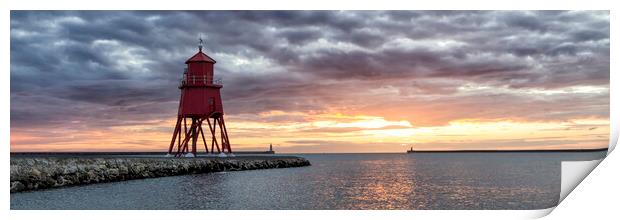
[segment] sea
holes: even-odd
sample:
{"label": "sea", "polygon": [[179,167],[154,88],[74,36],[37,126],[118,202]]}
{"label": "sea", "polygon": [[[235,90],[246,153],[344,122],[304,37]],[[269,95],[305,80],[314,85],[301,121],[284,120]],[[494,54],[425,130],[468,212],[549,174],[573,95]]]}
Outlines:
{"label": "sea", "polygon": [[291,154],[308,159],[312,165],[307,167],[210,173],[135,180],[68,187],[10,194],[10,208],[16,210],[24,209],[63,210],[177,210],[181,209],[254,210],[335,210],[382,209],[397,210],[438,209],[477,210],[481,209],[512,210],[544,209],[556,206],[559,202],[561,178],[561,162],[598,160],[605,157],[606,151],[592,152],[507,152],[419,153],[299,154]]}

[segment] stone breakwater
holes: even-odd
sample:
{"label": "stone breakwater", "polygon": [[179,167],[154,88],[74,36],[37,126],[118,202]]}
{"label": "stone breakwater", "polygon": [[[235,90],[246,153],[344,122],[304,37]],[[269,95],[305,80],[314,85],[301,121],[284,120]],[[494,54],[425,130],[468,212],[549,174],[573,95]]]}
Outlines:
{"label": "stone breakwater", "polygon": [[202,173],[278,168],[309,166],[310,162],[304,158],[296,157],[244,157],[222,158],[69,158],[46,157],[42,158],[10,158],[10,192],[16,192],[67,186],[119,181],[137,179]]}

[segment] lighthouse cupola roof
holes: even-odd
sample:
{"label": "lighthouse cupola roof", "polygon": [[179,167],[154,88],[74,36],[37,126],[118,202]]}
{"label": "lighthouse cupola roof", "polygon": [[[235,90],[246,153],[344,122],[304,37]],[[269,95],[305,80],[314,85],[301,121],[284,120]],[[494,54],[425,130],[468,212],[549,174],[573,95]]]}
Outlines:
{"label": "lighthouse cupola roof", "polygon": [[185,62],[186,64],[188,63],[199,62],[203,62],[216,63],[216,61],[204,53],[202,51],[202,39],[200,39],[199,46],[199,51]]}

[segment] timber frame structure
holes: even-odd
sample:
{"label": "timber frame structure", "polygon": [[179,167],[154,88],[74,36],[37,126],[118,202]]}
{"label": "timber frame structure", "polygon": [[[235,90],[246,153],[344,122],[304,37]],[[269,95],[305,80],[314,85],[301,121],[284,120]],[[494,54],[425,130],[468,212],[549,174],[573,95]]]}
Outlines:
{"label": "timber frame structure", "polygon": [[[202,143],[204,146],[206,153],[232,153],[225,124],[224,119],[222,114],[212,114],[214,117],[178,117],[176,125],[169,148],[168,153],[177,157],[183,156],[191,152],[195,156],[197,152],[197,146],[199,139],[202,139]],[[210,137],[210,150],[202,126],[206,120],[207,123]],[[191,141],[191,151],[189,147]],[[188,120],[190,124],[188,128]],[[218,143],[218,135],[220,140]]]}

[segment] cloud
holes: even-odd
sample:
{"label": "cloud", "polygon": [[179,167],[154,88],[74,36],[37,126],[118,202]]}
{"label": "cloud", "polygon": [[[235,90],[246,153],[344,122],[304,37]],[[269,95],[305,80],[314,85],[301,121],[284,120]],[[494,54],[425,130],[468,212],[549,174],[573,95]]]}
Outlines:
{"label": "cloud", "polygon": [[[11,129],[35,124],[39,126],[67,126],[70,121],[82,121],[94,128],[174,118],[180,93],[177,86],[186,59],[195,53],[198,35],[206,38],[205,51],[216,60],[216,76],[224,80],[223,94],[226,113],[232,117],[273,111],[300,112],[309,115],[332,112],[378,116],[391,120],[407,120],[415,126],[432,126],[446,124],[453,120],[474,118],[482,120],[507,119],[529,121],[551,120],[556,121],[590,117],[607,118],[609,114],[609,11],[11,11]],[[597,92],[580,92],[542,95],[526,92],[598,87]],[[253,117],[254,121],[303,120],[307,118],[281,116],[264,119]],[[465,84],[487,89],[482,90],[463,90]]]}

